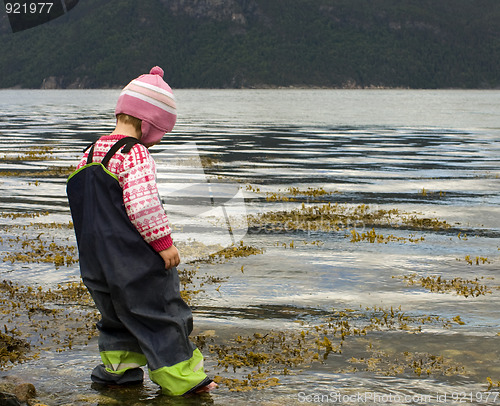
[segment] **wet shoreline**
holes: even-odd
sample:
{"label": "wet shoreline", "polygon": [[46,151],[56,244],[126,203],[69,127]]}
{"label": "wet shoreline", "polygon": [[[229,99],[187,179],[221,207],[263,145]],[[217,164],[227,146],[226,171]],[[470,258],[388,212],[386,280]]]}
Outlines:
{"label": "wet shoreline", "polygon": [[[90,385],[89,373],[99,360],[94,325],[97,315],[79,280],[76,246],[65,196],[65,180],[85,145],[112,126],[110,115],[114,92],[104,92],[100,105],[91,98],[65,104],[47,92],[13,106],[5,101],[0,116],[0,259],[0,325],[5,335],[16,340],[22,363],[6,361],[0,377],[14,377],[35,384],[38,396],[31,402],[51,405],[292,404],[302,404],[335,394],[345,395],[346,404],[359,404],[357,396],[368,394],[432,397],[433,404],[446,394],[448,404],[461,404],[458,393],[482,394],[468,403],[499,404],[484,393],[500,391],[499,347],[500,257],[498,234],[500,124],[488,115],[484,125],[478,128],[475,108],[465,114],[456,109],[457,126],[444,121],[453,113],[437,112],[437,116],[419,122],[414,110],[407,108],[408,122],[403,126],[404,104],[393,123],[384,124],[368,110],[375,97],[389,109],[397,92],[360,93],[358,122],[352,111],[343,121],[320,110],[328,104],[333,112],[348,111],[335,91],[297,93],[313,104],[295,112],[284,98],[292,92],[179,92],[185,111],[177,131],[152,151],[158,166],[160,191],[174,228],[174,236],[184,261],[179,268],[184,298],[192,305],[196,325],[192,337],[204,351],[208,372],[221,383],[218,391],[199,399],[170,399],[147,379],[143,387],[113,391],[96,389]],[[485,97],[483,116],[494,110],[493,92],[475,92],[474,98]],[[433,97],[454,98],[446,106],[463,106],[460,91],[449,93],[429,93]],[[415,105],[438,105],[436,100],[421,99]],[[244,107],[252,103],[264,118]],[[208,94],[214,98],[211,106],[203,102]],[[61,91],[71,100],[75,93]],[[424,91],[410,97],[425,97]]]}

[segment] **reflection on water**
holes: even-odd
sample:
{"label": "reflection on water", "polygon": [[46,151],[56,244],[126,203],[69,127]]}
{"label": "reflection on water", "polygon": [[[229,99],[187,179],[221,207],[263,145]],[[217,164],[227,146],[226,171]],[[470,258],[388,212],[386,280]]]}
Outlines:
{"label": "reflection on water", "polygon": [[[304,404],[298,393],[329,395],[389,394],[433,397],[429,403],[439,403],[437,396],[448,395],[447,404],[460,404],[453,392],[482,393],[488,389],[487,378],[500,380],[498,333],[500,316],[499,234],[500,92],[420,91],[184,91],[177,92],[180,109],[176,132],[152,149],[158,165],[160,190],[180,245],[185,247],[185,261],[200,258],[187,249],[196,241],[223,246],[243,239],[245,245],[263,249],[263,254],[185,265],[198,268],[199,276],[220,278],[219,282],[205,285],[193,301],[197,334],[210,331],[214,346],[230,342],[237,337],[273,330],[294,332],[327,319],[333,312],[351,308],[363,316],[351,322],[363,326],[373,321],[375,308],[398,309],[410,318],[439,317],[440,323],[420,323],[418,334],[401,331],[373,331],[365,337],[349,337],[341,352],[289,374],[279,374],[280,386],[244,393],[230,392],[225,386],[203,400],[172,400],[158,395],[157,387],[151,384],[125,392],[101,393],[90,387],[88,373],[97,361],[96,341],[63,353],[45,353],[39,359],[15,367],[8,373],[25,375],[39,386],[42,399],[49,404],[101,404],[98,395],[114,398],[119,404]],[[31,223],[68,223],[70,218],[65,195],[65,170],[75,163],[83,148],[98,136],[112,130],[116,91],[1,91],[0,102],[0,212],[48,212],[39,217],[1,217],[2,257],[16,250],[14,238],[28,238]],[[386,239],[381,243],[365,241],[352,242],[351,230],[367,234],[373,227],[362,222],[327,231],[304,227],[274,231],[261,225],[237,223],[248,216],[338,203],[359,211],[361,205],[368,205],[367,211],[392,210],[447,222],[450,228],[420,229],[396,225],[374,227],[374,233]],[[49,287],[78,277],[78,265],[56,267],[50,263],[5,262],[0,265],[2,279]],[[434,292],[422,286],[404,284],[404,275],[439,276],[446,280],[476,280],[489,288],[488,294],[469,298],[452,291]],[[465,374],[394,372],[401,359],[431,355],[465,368]],[[62,245],[75,244],[72,229],[42,230],[40,238]],[[244,372],[226,373],[206,347],[207,363],[211,375],[241,376]],[[222,225],[204,212],[228,203]],[[215,236],[215,230],[228,231],[234,232],[227,242]],[[356,372],[350,359],[380,360],[358,364]],[[239,191],[245,199],[242,213],[240,200],[229,203]],[[354,404],[362,401],[345,398],[343,403]],[[491,400],[473,403],[498,404]],[[366,403],[381,403],[369,398]]]}

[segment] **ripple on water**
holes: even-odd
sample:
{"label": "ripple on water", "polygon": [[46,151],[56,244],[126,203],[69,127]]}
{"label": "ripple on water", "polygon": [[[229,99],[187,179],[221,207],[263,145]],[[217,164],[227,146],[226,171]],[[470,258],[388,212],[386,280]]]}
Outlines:
{"label": "ripple on water", "polygon": [[[299,395],[346,396],[344,403],[360,403],[350,396],[409,396],[415,404],[439,403],[437,396],[447,395],[447,404],[458,404],[452,393],[484,393],[488,387],[486,378],[499,379],[498,327],[500,300],[498,264],[499,151],[498,115],[488,114],[480,124],[471,100],[483,97],[493,110],[498,106],[496,93],[427,92],[302,92],[311,102],[299,112],[287,103],[288,92],[215,92],[214,105],[205,104],[207,92],[179,91],[184,108],[175,131],[152,150],[158,166],[160,191],[174,228],[175,238],[192,262],[180,266],[195,273],[189,289],[199,292],[192,297],[196,329],[194,335],[214,330],[214,344],[228,344],[238,336],[271,331],[297,332],[301,327],[298,321],[315,325],[336,311],[353,310],[363,315],[349,322],[367,324],[379,309],[397,309],[412,318],[439,317],[441,321],[422,324],[420,334],[386,329],[346,340],[342,354],[331,354],[326,361],[301,366],[288,375],[277,374],[282,385],[260,391],[236,393],[223,386],[205,404],[305,404]],[[60,244],[75,245],[72,230],[36,229],[36,223],[67,223],[71,220],[65,197],[65,170],[75,165],[85,145],[113,129],[113,108],[118,92],[113,90],[92,92],[0,92],[0,213],[50,212],[38,218],[0,217],[1,257],[23,250],[22,241],[37,237]],[[174,400],[159,396],[157,387],[148,381],[143,388],[102,393],[90,387],[89,372],[98,361],[96,339],[85,346],[61,353],[43,352],[38,359],[14,367],[9,373],[26,376],[36,384],[41,399],[48,404],[97,404],[106,398],[122,404],[190,404],[190,400]],[[229,230],[233,217],[288,211],[331,203],[374,211],[396,209],[401,212],[448,222],[450,229],[414,229],[390,222],[386,225],[352,223],[337,230],[320,231],[309,226],[310,218],[298,229],[255,227],[247,234],[245,225]],[[1,261],[0,277],[22,284],[49,287],[78,278],[78,266]],[[491,293],[470,299],[451,292],[432,292],[421,286],[407,286],[403,276],[415,275],[480,281],[492,287]],[[408,368],[404,373],[385,374],[400,364],[441,357],[467,369],[467,374],[418,376]],[[263,250],[261,254],[204,262],[187,248],[203,241],[212,251],[242,239],[246,245]],[[436,108],[423,116],[412,111],[413,98],[430,107],[445,97],[471,109],[451,116]],[[372,229],[387,242],[352,241],[351,229],[367,233]],[[204,349],[210,374],[225,375],[216,356]],[[261,106],[264,99],[270,108],[259,108],[259,117],[244,106]],[[489,261],[470,265],[466,258],[484,257]],[[34,159],[33,153],[46,146],[44,159]],[[317,196],[304,193],[310,188],[328,192]],[[401,98],[407,100],[396,108],[383,109]],[[242,369],[231,375],[240,379],[250,372]],[[365,360],[379,357],[379,369]],[[229,203],[239,190],[242,194],[239,200]],[[228,184],[230,188],[216,188],[217,183]],[[217,211],[223,203],[227,211]]]}

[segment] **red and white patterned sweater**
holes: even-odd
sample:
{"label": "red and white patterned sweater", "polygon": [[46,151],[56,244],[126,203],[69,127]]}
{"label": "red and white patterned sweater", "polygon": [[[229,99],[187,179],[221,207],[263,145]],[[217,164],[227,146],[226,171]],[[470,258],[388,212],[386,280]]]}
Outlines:
{"label": "red and white patterned sweater", "polygon": [[[141,144],[136,144],[128,154],[123,154],[119,150],[110,160],[107,169],[118,177],[119,183],[123,191],[123,199],[128,217],[144,239],[148,243],[158,252],[167,249],[173,245],[168,219],[159,197],[156,181],[156,165],[147,148]],[[93,162],[101,162],[108,151],[118,140],[127,137],[123,135],[109,135],[102,137],[96,142],[93,155]],[[86,165],[90,148],[84,154],[76,169],[78,169]]]}

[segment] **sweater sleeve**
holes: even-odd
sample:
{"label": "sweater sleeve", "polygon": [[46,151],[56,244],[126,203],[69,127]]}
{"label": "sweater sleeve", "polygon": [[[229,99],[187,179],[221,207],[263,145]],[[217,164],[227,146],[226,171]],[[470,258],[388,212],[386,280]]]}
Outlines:
{"label": "sweater sleeve", "polygon": [[158,252],[166,249],[173,245],[168,219],[160,199],[156,182],[156,171],[155,164],[146,147],[142,145],[136,145],[131,150],[122,163],[119,175],[119,183],[123,190],[123,199],[128,217],[144,239],[148,243]]}

